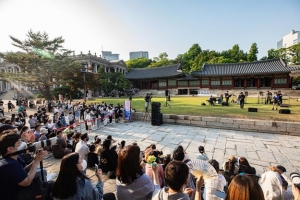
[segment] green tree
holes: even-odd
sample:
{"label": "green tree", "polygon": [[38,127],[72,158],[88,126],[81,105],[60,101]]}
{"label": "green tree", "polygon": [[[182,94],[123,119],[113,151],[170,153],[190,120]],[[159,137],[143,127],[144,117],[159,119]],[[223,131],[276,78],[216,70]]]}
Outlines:
{"label": "green tree", "polygon": [[247,61],[247,53],[244,53],[242,49],[241,51],[238,44],[236,44],[231,48],[233,49],[228,50],[228,51],[230,55],[230,60],[231,58],[234,62],[238,63],[239,62],[243,62]]}
{"label": "green tree", "polygon": [[288,48],[288,55],[292,57],[291,58],[290,61],[294,64],[299,65],[300,63],[300,43],[299,43],[297,44],[296,44]]}
{"label": "green tree", "polygon": [[112,73],[113,72],[105,73],[103,68],[98,71],[98,80],[100,84],[100,88],[105,92],[106,96],[114,90],[121,91],[128,90],[130,87],[130,81],[126,79],[124,75],[122,73],[118,72]]}
{"label": "green tree", "polygon": [[253,43],[250,48],[249,52],[247,56],[247,60],[250,62],[258,61],[257,60],[258,48],[256,43]]}
{"label": "green tree", "polygon": [[275,49],[271,48],[273,49],[268,50],[268,54],[267,58],[270,59],[274,59],[279,57],[276,56],[278,56]]}
{"label": "green tree", "polygon": [[81,68],[81,64],[75,62],[70,56],[72,52],[63,48],[64,39],[61,37],[57,37],[53,39],[49,39],[49,37],[47,33],[36,32],[36,33],[30,30],[27,35],[28,39],[22,41],[12,36],[9,37],[12,39],[12,44],[22,50],[22,52],[13,53],[1,54],[0,55],[6,62],[13,63],[19,66],[20,69],[18,73],[14,73],[6,74],[8,79],[22,82],[24,84],[36,87],[40,92],[40,93],[44,95],[46,99],[51,99],[50,89],[54,85],[67,84],[69,80],[66,78],[66,74],[70,74],[74,75]]}
{"label": "green tree", "polygon": [[138,59],[133,59],[126,61],[126,64],[129,69],[138,68],[145,68],[149,66],[152,62],[152,60],[151,59],[143,58],[136,58]]}
{"label": "green tree", "polygon": [[190,72],[192,68],[198,68],[197,61],[195,61],[196,57],[202,52],[201,46],[200,48],[199,44],[193,44],[186,53],[183,54],[182,61],[183,61],[182,63],[183,71],[188,72]]}
{"label": "green tree", "polygon": [[153,61],[148,67],[150,68],[155,67],[166,66],[172,64],[172,63],[168,58],[168,54],[165,52],[161,53],[160,53],[158,57],[154,57],[153,60]]}

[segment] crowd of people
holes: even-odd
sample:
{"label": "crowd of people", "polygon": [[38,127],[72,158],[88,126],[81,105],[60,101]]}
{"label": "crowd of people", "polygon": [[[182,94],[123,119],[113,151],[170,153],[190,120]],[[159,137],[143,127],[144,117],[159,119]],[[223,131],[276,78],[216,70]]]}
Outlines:
{"label": "crowd of people", "polygon": [[[255,168],[251,166],[247,158],[232,155],[223,163],[209,157],[205,152],[204,146],[198,146],[199,152],[194,159],[185,151],[184,147],[180,145],[174,149],[173,153],[166,155],[153,144],[142,150],[137,143],[128,144],[124,141],[116,141],[110,134],[105,138],[95,137],[90,141],[89,133],[92,127],[99,128],[98,123],[103,123],[105,118],[108,124],[112,123],[113,115],[117,124],[122,118],[122,105],[92,104],[88,105],[79,103],[64,107],[60,105],[54,106],[52,120],[46,110],[45,104],[40,105],[36,113],[28,116],[30,120],[26,121],[26,105],[20,103],[17,114],[12,115],[11,119],[0,118],[0,154],[2,158],[0,162],[0,189],[1,199],[13,199],[20,190],[31,186],[35,179],[35,175],[40,162],[51,152],[55,158],[61,159],[60,170],[56,181],[49,184],[46,196],[52,199],[102,199],[107,200],[114,199],[125,200],[129,199],[136,200],[141,199],[168,200],[182,199],[181,200],[199,199],[210,200],[278,200],[300,200],[300,177],[299,173],[292,173],[290,177],[282,165],[271,166],[262,175],[258,175]],[[45,146],[33,155],[27,149],[27,144],[47,140],[55,137],[56,143]],[[116,179],[116,193],[106,193],[103,188],[103,172],[111,179]],[[95,170],[95,174],[98,180],[95,186],[86,175],[86,167]],[[85,120],[86,130],[81,133],[76,128],[80,119]],[[210,166],[213,171],[197,166]],[[68,112],[68,119],[63,115]],[[193,173],[200,170],[200,174]]]}
{"label": "crowd of people", "polygon": [[[137,143],[128,144],[124,141],[118,142],[109,134],[103,141],[97,136],[90,143],[88,133],[79,133],[72,129],[67,132],[60,130],[56,132],[57,143],[40,151],[29,161],[25,162],[23,154],[13,154],[19,150],[25,148],[28,140],[36,140],[36,132],[32,138],[27,138],[29,127],[24,126],[19,132],[14,129],[1,130],[0,143],[0,154],[4,157],[0,162],[0,193],[4,199],[11,199],[20,187],[28,187],[34,179],[34,175],[40,161],[42,161],[49,152],[60,149],[60,154],[57,158],[62,159],[59,174],[56,181],[52,183],[51,190],[47,193],[54,199],[102,199],[106,200],[115,199],[181,199],[185,200],[196,199],[219,200],[223,199],[230,200],[240,199],[247,200],[279,199],[286,200],[299,200],[300,177],[298,173],[294,173],[291,177],[286,174],[286,169],[282,166],[272,166],[262,175],[258,176],[255,168],[251,166],[248,160],[244,157],[229,156],[227,161],[221,164],[217,161],[208,157],[203,146],[198,147],[199,153],[192,159],[182,146],[178,146],[171,154],[165,155],[152,144],[145,149],[140,149]],[[116,193],[106,193],[103,189],[103,172],[111,179],[116,179]],[[94,169],[98,181],[95,185],[85,176],[87,167]],[[207,170],[194,167],[204,162],[208,163],[217,175],[213,174]],[[39,128],[40,135],[47,134],[47,128]],[[192,172],[199,169],[202,173],[198,176]]]}

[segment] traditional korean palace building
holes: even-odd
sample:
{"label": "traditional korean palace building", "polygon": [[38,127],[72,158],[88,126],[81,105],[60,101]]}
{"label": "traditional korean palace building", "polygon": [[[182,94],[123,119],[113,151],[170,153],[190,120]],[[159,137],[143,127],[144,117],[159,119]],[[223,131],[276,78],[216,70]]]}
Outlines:
{"label": "traditional korean palace building", "polygon": [[284,89],[291,88],[291,79],[290,75],[291,71],[291,67],[287,66],[282,59],[271,59],[273,60],[268,60],[253,62],[238,63],[218,64],[204,64],[202,70],[192,72],[191,75],[184,74],[180,64],[172,65],[163,67],[139,69],[133,69],[127,73],[126,78],[130,80],[133,87],[142,89],[171,90],[177,90],[177,94],[197,94],[198,89],[219,90],[230,90],[234,89],[243,90],[256,89],[254,90],[267,89]]}

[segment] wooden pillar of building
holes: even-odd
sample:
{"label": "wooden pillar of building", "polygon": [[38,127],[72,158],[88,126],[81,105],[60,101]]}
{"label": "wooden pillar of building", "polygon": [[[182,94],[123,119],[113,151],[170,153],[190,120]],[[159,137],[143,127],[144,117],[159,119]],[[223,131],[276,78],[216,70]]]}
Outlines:
{"label": "wooden pillar of building", "polygon": [[234,77],[232,77],[232,80],[231,89],[234,89]]}
{"label": "wooden pillar of building", "polygon": [[222,77],[220,77],[220,88],[222,91],[223,86],[222,88]]}
{"label": "wooden pillar of building", "polygon": [[166,78],[166,88],[169,89],[168,84],[168,78]]}
{"label": "wooden pillar of building", "polygon": [[257,89],[261,88],[260,87],[260,77],[258,77],[257,80]]}
{"label": "wooden pillar of building", "polygon": [[247,83],[247,77],[244,77],[244,89],[246,89]]}
{"label": "wooden pillar of building", "polygon": [[200,87],[202,90],[202,79],[198,78],[200,82]]}
{"label": "wooden pillar of building", "polygon": [[286,87],[288,88],[292,88],[290,75],[288,73],[287,76],[287,80]]}
{"label": "wooden pillar of building", "polygon": [[271,89],[274,89],[274,75],[272,75],[271,84]]}
{"label": "wooden pillar of building", "polygon": [[211,88],[211,78],[209,78],[209,86],[208,84],[210,90]]}

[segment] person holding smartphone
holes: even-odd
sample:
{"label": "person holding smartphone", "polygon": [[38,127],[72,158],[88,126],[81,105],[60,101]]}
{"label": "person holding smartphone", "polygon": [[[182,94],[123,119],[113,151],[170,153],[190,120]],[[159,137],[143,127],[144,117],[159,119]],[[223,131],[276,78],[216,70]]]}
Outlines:
{"label": "person holding smartphone", "polygon": [[102,170],[98,169],[95,173],[98,179],[98,183],[94,187],[89,178],[86,177],[82,172],[83,168],[82,164],[83,160],[78,153],[71,153],[65,156],[64,156],[61,163],[60,170],[59,174],[53,188],[53,200],[72,199],[82,199],[105,200],[115,200],[115,195],[112,193],[103,194],[103,185]]}

